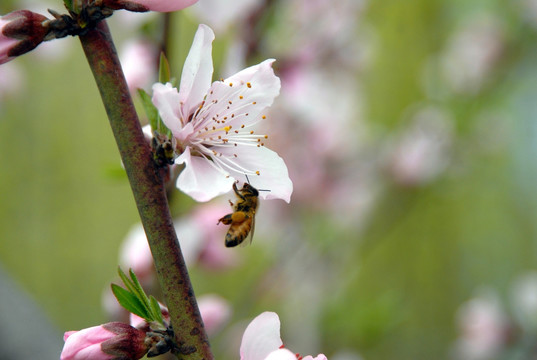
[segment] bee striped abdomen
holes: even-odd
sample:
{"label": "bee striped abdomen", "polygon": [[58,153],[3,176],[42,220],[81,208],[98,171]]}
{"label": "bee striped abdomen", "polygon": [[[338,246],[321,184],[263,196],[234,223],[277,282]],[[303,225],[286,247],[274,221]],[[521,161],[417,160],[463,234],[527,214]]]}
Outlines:
{"label": "bee striped abdomen", "polygon": [[250,243],[253,236],[255,216],[258,204],[258,191],[250,185],[246,183],[244,184],[242,189],[238,190],[235,182],[233,185],[233,189],[237,197],[237,201],[235,205],[230,202],[234,208],[233,213],[223,216],[218,222],[230,226],[225,238],[225,247],[233,247],[243,243],[245,239],[249,237]]}
{"label": "bee striped abdomen", "polygon": [[233,222],[232,223],[226,235],[225,239],[225,243],[226,247],[233,247],[238,245],[242,243],[246,238],[250,232],[252,225],[252,219],[245,215],[242,221],[237,223]]}

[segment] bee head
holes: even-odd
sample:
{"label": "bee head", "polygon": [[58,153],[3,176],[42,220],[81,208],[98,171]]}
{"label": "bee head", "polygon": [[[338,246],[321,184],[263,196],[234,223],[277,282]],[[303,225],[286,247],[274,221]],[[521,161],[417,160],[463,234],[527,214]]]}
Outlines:
{"label": "bee head", "polygon": [[258,190],[248,183],[244,183],[243,187],[242,187],[241,191],[243,194],[244,195],[259,196],[259,194]]}

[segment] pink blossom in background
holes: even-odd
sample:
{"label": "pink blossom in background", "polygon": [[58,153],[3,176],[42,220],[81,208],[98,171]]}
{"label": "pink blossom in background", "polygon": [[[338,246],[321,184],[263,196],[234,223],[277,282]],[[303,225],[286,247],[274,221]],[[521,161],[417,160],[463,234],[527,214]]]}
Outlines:
{"label": "pink blossom in background", "polygon": [[356,166],[356,155],[368,133],[361,111],[360,90],[355,80],[349,77],[347,72],[327,65],[323,67],[312,64],[306,55],[287,65],[282,70],[282,98],[272,110],[271,116],[283,120],[273,124],[274,132],[286,136],[269,139],[272,145],[279,149],[289,165],[290,176],[295,184],[295,200],[313,206],[324,208],[333,201],[332,191],[337,190],[332,183],[343,178],[339,171],[350,172],[349,162]]}
{"label": "pink blossom in background", "polygon": [[207,24],[218,32],[224,30],[229,26],[240,22],[248,17],[249,15],[263,4],[263,0],[234,0],[232,6],[229,2],[220,0],[201,0],[191,8],[200,20],[202,22]]}
{"label": "pink blossom in background", "polygon": [[425,184],[433,180],[446,169],[450,160],[450,152],[452,140],[452,118],[446,111],[435,106],[424,106],[416,110],[409,126],[391,148],[388,163],[389,171],[397,183],[404,186],[417,186]]}
{"label": "pink blossom in background", "polygon": [[198,226],[202,231],[202,238],[198,240],[203,244],[198,259],[199,264],[205,268],[211,270],[224,270],[233,268],[240,264],[240,259],[236,251],[230,251],[225,246],[223,240],[228,229],[223,226],[218,226],[215,220],[230,212],[230,207],[228,203],[211,203],[198,206],[194,211],[190,217],[192,222]]}
{"label": "pink blossom in background", "polygon": [[[280,337],[280,321],[278,315],[273,312],[264,312],[252,320],[244,332],[240,348],[240,360],[295,360],[301,356],[294,353],[283,347],[283,343]],[[310,360],[314,359],[319,360],[327,360],[326,355],[320,354],[316,357],[308,356],[302,358]]]}
{"label": "pink blossom in background", "polygon": [[454,354],[454,358],[458,360],[486,360],[494,358],[501,350],[506,340],[509,327],[508,319],[501,308],[499,300],[495,293],[488,291],[470,300],[462,305],[457,314],[457,320],[460,330],[460,336],[455,345]]}
{"label": "pink blossom in background", "polygon": [[[197,299],[199,310],[203,320],[205,329],[210,337],[219,331],[229,320],[232,312],[230,303],[220,296],[214,294],[200,295]],[[130,313],[129,322],[131,326],[141,329],[146,328],[147,324],[144,319],[134,314]],[[165,305],[159,303],[164,321],[169,322],[169,313]]]}
{"label": "pink blossom in background", "polygon": [[119,251],[119,258],[120,267],[133,270],[140,282],[147,285],[155,280],[155,272],[152,255],[150,251],[146,236],[142,226],[140,225],[135,225],[130,230],[122,244]]}
{"label": "pink blossom in background", "polygon": [[148,89],[153,82],[157,79],[158,57],[158,50],[154,43],[145,39],[133,39],[126,42],[119,51],[120,59],[125,77],[130,91],[134,92],[138,89]]}
{"label": "pink blossom in background", "polygon": [[316,59],[319,63],[332,62],[343,62],[352,66],[360,65],[357,60],[362,59],[362,41],[356,41],[358,35],[362,38],[364,31],[358,31],[362,13],[367,1],[361,0],[341,0],[336,2],[329,0],[294,0],[282,2],[279,10],[279,28],[276,36],[267,37],[267,41],[271,50],[278,54],[300,54],[309,53],[312,59]]}
{"label": "pink blossom in background", "polygon": [[168,12],[179,11],[194,4],[199,0],[104,0],[104,4],[108,7],[114,9],[125,9],[130,11],[141,12],[147,11]]}
{"label": "pink blossom in background", "polygon": [[[154,268],[152,256],[143,227],[139,224],[132,227],[120,249],[120,263],[123,268],[132,268],[141,282],[154,279]],[[202,238],[202,229],[189,219],[177,219],[174,223],[180,243],[181,249],[187,265],[190,265],[196,262],[203,245]]]}
{"label": "pink blossom in background", "polygon": [[478,17],[472,19],[466,23],[459,26],[459,29],[449,40],[440,60],[443,73],[445,79],[452,91],[463,94],[476,94],[482,87],[487,77],[501,58],[505,47],[505,31],[503,27],[502,19],[486,14],[479,13]]}
{"label": "pink blossom in background", "polygon": [[147,347],[144,343],[146,333],[127,324],[117,322],[113,322],[77,331],[69,331],[65,333],[64,338],[65,343],[60,358],[62,360],[107,360],[121,358],[137,360],[143,357],[147,351]]}
{"label": "pink blossom in background", "polygon": [[153,86],[153,101],[165,125],[170,129],[178,143],[176,164],[186,164],[177,181],[177,187],[197,201],[206,201],[230,191],[233,183],[237,180],[244,182],[248,181],[246,175],[254,188],[271,190],[259,193],[262,199],[278,198],[289,202],[293,188],[286,165],[280,156],[263,145],[267,135],[257,135],[253,129],[256,124],[265,119],[264,110],[272,104],[275,97],[279,94],[280,84],[279,78],[275,76],[272,67],[273,60],[268,60],[244,70],[224,80],[211,83],[213,68],[211,55],[214,32],[208,27],[200,24],[184,66],[179,90],[169,83],[163,84],[158,83]]}
{"label": "pink blossom in background", "polygon": [[229,320],[231,316],[232,310],[231,306],[228,301],[216,294],[207,294],[197,297],[198,305],[204,324],[205,329],[208,335],[211,336],[217,333]]}
{"label": "pink blossom in background", "polygon": [[[203,267],[214,270],[220,270],[235,267],[240,262],[237,253],[225,248],[224,239],[227,228],[217,225],[217,220],[230,211],[229,204],[225,204],[206,204],[200,205],[189,215],[175,220],[174,223],[183,255],[188,266],[198,263]],[[119,258],[120,266],[125,269],[132,268],[140,281],[145,286],[150,286],[155,279],[155,272],[152,256],[143,227],[139,224],[132,227],[122,244],[119,251]]]}

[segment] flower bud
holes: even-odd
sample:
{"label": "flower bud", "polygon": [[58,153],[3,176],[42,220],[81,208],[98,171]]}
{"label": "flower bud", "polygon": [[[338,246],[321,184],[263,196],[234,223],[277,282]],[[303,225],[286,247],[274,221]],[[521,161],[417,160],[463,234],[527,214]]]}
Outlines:
{"label": "flower bud", "polygon": [[65,333],[64,338],[65,343],[62,351],[60,360],[81,360],[85,359],[100,360],[127,359],[140,359],[145,355],[148,349],[145,340],[146,335],[144,331],[139,330],[127,324],[116,322],[112,322],[78,331],[70,331]]}
{"label": "flower bud", "polygon": [[139,12],[153,11],[164,12],[168,12],[177,11],[185,8],[192,5],[199,0],[104,0],[103,3],[106,7],[116,10],[119,9],[125,9],[130,11]]}
{"label": "flower bud", "polygon": [[48,19],[44,16],[27,10],[19,10],[0,17],[0,65],[16,57],[32,50],[40,44],[44,39],[48,32],[48,27],[45,22]]}

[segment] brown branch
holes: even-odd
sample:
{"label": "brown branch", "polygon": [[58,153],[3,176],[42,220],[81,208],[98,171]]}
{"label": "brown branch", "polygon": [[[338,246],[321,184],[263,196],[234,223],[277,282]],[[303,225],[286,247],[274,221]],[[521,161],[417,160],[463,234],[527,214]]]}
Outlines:
{"label": "brown branch", "polygon": [[93,30],[79,37],[98,86],[134,196],[135,200],[149,243],[162,290],[167,304],[179,351],[178,357],[182,359],[214,359],[212,355],[183,257],[179,245],[169,210],[164,185],[152,157],[151,150],[145,139],[131,98],[107,24],[103,20]]}

